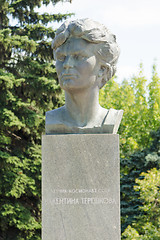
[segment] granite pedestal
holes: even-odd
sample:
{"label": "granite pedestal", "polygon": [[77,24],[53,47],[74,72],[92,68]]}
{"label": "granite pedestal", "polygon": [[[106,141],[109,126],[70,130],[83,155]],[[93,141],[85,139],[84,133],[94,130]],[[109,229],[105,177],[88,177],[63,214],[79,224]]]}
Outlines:
{"label": "granite pedestal", "polygon": [[42,240],[120,240],[120,185],[119,162],[119,136],[115,134],[66,134],[64,135],[44,135],[42,138],[42,220]]}

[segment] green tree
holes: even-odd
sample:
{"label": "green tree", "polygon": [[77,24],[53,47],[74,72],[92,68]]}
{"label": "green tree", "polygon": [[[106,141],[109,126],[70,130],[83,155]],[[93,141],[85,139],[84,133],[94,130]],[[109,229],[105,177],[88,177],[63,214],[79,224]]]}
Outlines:
{"label": "green tree", "polygon": [[[152,77],[150,82],[147,86],[147,80],[143,73],[143,67],[141,63],[139,74],[133,77],[129,80],[125,80],[120,84],[116,83],[116,78],[111,80],[100,92],[100,104],[106,108],[124,109],[124,113],[119,131],[120,137],[121,161],[121,205],[122,227],[122,232],[140,216],[142,210],[139,206],[143,206],[143,202],[139,195],[140,193],[135,191],[134,187],[136,184],[135,180],[140,177],[141,178],[140,174],[144,171],[145,172],[155,167],[158,168],[156,155],[154,153],[158,154],[159,139],[159,130],[156,135],[152,133],[157,131],[160,125],[160,79],[157,74],[155,64],[153,67]],[[136,237],[138,233],[136,229],[128,227],[128,231],[133,231]],[[154,138],[154,144],[151,144]],[[131,238],[132,240],[133,234]]]}
{"label": "green tree", "polygon": [[152,139],[150,133],[153,130],[157,130],[159,126],[160,120],[160,79],[156,71],[156,67],[153,65],[153,71],[152,78],[149,84],[147,86],[147,80],[143,73],[143,68],[141,63],[139,74],[133,77],[129,80],[125,80],[120,84],[116,83],[116,79],[110,80],[104,88],[100,92],[100,104],[106,108],[124,109],[124,112],[122,120],[119,131],[120,136],[121,154],[121,158],[131,154],[136,150],[140,150],[145,148],[151,143]]}
{"label": "green tree", "polygon": [[[152,240],[156,240],[160,239],[160,171],[155,168],[154,168],[146,173],[141,173],[141,175],[140,176],[144,178],[142,179],[137,179],[136,181],[137,185],[134,187],[136,192],[137,190],[140,194],[139,198],[142,200],[143,204],[140,208],[142,211],[142,213],[138,218],[136,222],[132,224],[132,227],[128,226],[125,231],[122,235],[123,239],[127,239],[127,240],[131,239],[148,240],[148,239]],[[158,157],[159,165],[160,163],[160,156],[155,156]],[[154,155],[156,155],[155,152]]]}
{"label": "green tree", "polygon": [[[143,150],[135,153],[126,159],[121,159],[121,166],[123,170],[121,174],[121,204],[122,226],[122,233],[126,229],[122,236],[127,237],[127,239],[147,239],[147,237],[145,236],[149,236],[149,232],[152,231],[155,236],[157,231],[159,230],[160,213],[159,209],[160,197],[159,193],[160,187],[160,174],[159,170],[160,164],[160,128],[157,132],[152,132],[153,141],[150,147]],[[138,237],[144,235],[146,238],[135,238],[136,236]],[[159,239],[157,238],[148,238],[149,239]],[[133,238],[129,238],[130,235]],[[131,226],[127,227],[129,225],[133,225]]]}
{"label": "green tree", "polygon": [[148,86],[149,94],[148,104],[150,106],[148,107],[149,111],[148,116],[150,128],[153,129],[158,128],[160,124],[160,78],[158,76],[156,69],[156,65],[154,65],[153,68],[152,76],[152,80],[149,84]]}
{"label": "green tree", "polygon": [[63,102],[63,96],[57,83],[57,78],[55,68],[52,62],[52,58],[51,41],[54,37],[54,30],[46,25],[50,22],[60,21],[66,19],[69,15],[41,13],[36,12],[37,8],[50,3],[56,4],[59,0],[37,0],[33,1],[27,0],[0,0],[0,89],[1,87],[0,101],[0,176],[0,239],[6,240],[13,239],[40,239],[41,219],[40,208],[41,186],[41,135],[44,130],[44,113],[49,109],[59,107]]}

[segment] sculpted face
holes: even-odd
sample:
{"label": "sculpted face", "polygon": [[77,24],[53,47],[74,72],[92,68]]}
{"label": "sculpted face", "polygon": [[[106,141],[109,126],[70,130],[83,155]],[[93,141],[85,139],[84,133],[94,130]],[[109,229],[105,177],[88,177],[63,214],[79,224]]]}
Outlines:
{"label": "sculpted face", "polygon": [[66,42],[58,48],[57,49],[55,53],[56,63],[56,68],[59,80],[60,86],[65,90],[79,90],[87,88],[94,86],[98,86],[97,77],[100,69],[100,65],[99,61],[96,57],[95,54],[95,50],[96,44],[92,44],[82,39],[73,37],[69,39]]}

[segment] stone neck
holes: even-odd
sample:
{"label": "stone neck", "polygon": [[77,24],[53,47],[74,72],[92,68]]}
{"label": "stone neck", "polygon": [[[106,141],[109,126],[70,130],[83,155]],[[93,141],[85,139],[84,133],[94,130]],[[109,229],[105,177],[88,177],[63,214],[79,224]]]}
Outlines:
{"label": "stone neck", "polygon": [[91,90],[92,89],[86,89],[81,91],[67,92],[65,94],[65,106],[67,115],[68,115],[77,126],[82,127],[86,126],[89,123],[91,123],[97,114],[100,108],[101,108],[99,104],[99,89],[98,87]]}

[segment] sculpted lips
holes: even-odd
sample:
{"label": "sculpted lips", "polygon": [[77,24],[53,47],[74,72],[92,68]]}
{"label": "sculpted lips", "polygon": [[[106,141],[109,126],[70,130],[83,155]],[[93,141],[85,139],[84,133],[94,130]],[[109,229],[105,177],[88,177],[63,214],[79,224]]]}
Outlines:
{"label": "sculpted lips", "polygon": [[78,77],[76,76],[78,75],[69,73],[65,73],[61,75],[61,79],[68,79],[71,78],[69,79],[76,78]]}

